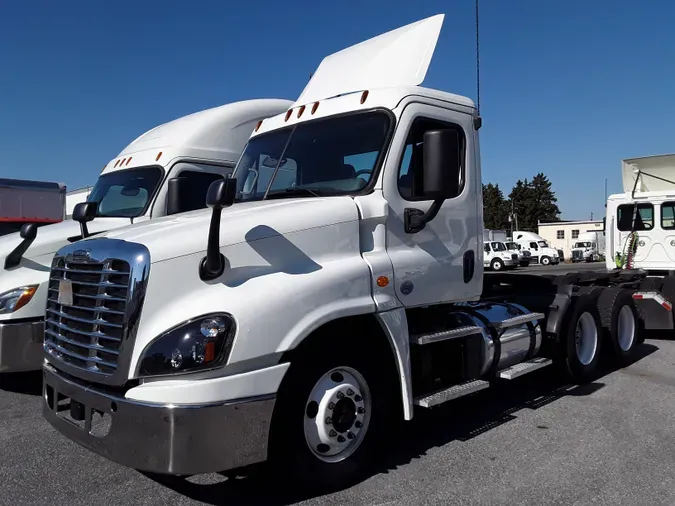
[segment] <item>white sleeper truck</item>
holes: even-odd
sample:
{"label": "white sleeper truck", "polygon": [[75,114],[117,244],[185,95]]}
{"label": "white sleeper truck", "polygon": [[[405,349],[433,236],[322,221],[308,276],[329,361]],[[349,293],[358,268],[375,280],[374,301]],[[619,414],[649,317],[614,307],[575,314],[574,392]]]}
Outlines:
{"label": "white sleeper truck", "polygon": [[[137,138],[104,167],[95,185],[89,194],[88,219],[96,218],[82,227],[77,221],[67,220],[37,229],[35,224],[24,225],[21,231],[0,238],[0,373],[39,370],[42,366],[43,323],[48,293],[49,270],[54,253],[63,246],[82,240],[83,230],[92,235],[147,220],[205,207],[205,196],[210,183],[231,173],[252,131],[260,120],[286,110],[293,103],[287,100],[261,99],[233,103],[195,113],[156,127]],[[77,322],[59,328],[68,336],[78,328]],[[93,295],[87,301],[97,304],[98,299]]]}
{"label": "white sleeper truck", "polygon": [[593,231],[589,232],[583,232],[575,239],[571,253],[571,259],[573,263],[584,261],[587,262],[593,262],[598,261],[605,252],[605,248],[604,233],[601,231]]}
{"label": "white sleeper truck", "polygon": [[67,438],[113,461],[151,473],[185,475],[223,471],[264,461],[306,485],[348,484],[393,444],[389,429],[418,412],[556,363],[577,382],[593,378],[601,355],[608,354],[620,365],[630,359],[640,342],[639,327],[646,323],[672,329],[670,305],[657,291],[641,291],[642,275],[628,272],[550,277],[483,272],[483,223],[479,128],[482,122],[471,99],[421,86],[444,19],[441,14],[403,27],[326,57],[294,104],[254,130],[231,178],[214,182],[207,193],[208,210],[197,210],[115,230],[60,248],[51,264],[46,315],[43,416]]}
{"label": "white sleeper truck", "polygon": [[544,266],[560,264],[561,256],[559,251],[549,246],[548,242],[536,233],[524,231],[513,231],[513,241],[520,245],[522,249],[530,252],[530,262],[539,264]]}

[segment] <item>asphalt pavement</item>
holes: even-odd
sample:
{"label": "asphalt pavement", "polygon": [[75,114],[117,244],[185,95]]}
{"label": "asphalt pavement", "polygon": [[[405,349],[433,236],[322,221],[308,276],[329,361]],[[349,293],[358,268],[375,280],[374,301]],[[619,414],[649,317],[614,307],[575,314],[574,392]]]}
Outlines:
{"label": "asphalt pavement", "polygon": [[675,341],[649,339],[641,348],[640,359],[627,368],[605,374],[591,384],[579,386],[566,385],[553,370],[544,369],[503,385],[416,415],[391,445],[391,450],[370,478],[348,489],[325,496],[307,498],[302,491],[281,494],[267,483],[264,473],[229,479],[217,474],[159,481],[110,462],[84,449],[57,433],[40,417],[40,375],[24,374],[0,377],[0,505],[186,505],[190,504],[415,505],[490,504],[641,505],[675,504]]}

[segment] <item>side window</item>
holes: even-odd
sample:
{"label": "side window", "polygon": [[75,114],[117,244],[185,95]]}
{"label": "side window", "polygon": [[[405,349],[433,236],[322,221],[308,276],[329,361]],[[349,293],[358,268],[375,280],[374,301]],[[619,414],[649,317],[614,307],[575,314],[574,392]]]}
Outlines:
{"label": "side window", "polygon": [[180,211],[185,212],[205,208],[206,206],[206,196],[208,189],[212,182],[223,178],[222,174],[188,170],[183,170],[177,175],[186,179],[185,187],[181,189],[180,202]]}
{"label": "side window", "polygon": [[489,244],[488,243],[484,243],[484,249],[486,253],[490,253],[491,249]]}
{"label": "side window", "polygon": [[635,212],[635,222],[633,228],[633,217],[635,209],[635,204],[624,204],[619,206],[617,210],[617,226],[619,231],[629,231],[633,230],[638,231],[652,230],[654,225],[653,206],[647,203],[637,204],[637,212]]}
{"label": "side window", "polygon": [[537,250],[538,248],[538,246],[536,242],[530,242],[530,248],[535,249],[533,250]]}
{"label": "side window", "polygon": [[661,205],[661,228],[663,229],[670,230],[675,229],[675,202],[666,202]]}
{"label": "side window", "polygon": [[463,183],[465,176],[465,163],[466,137],[462,128],[456,124],[425,118],[417,118],[413,122],[407,137],[404,151],[398,173],[398,186],[401,196],[407,200],[427,200],[422,188],[423,164],[423,139],[426,131],[440,129],[452,129],[458,132],[461,148],[459,154],[462,166],[460,192],[463,190]]}

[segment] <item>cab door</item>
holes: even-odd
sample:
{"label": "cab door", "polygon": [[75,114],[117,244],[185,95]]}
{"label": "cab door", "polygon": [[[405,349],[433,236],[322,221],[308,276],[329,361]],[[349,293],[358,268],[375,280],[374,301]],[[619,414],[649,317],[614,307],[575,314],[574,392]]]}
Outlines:
{"label": "cab door", "polygon": [[[396,295],[403,306],[415,306],[445,302],[472,300],[479,296],[482,289],[483,247],[482,205],[478,202],[482,194],[479,169],[476,165],[475,151],[476,145],[472,116],[467,113],[420,103],[409,103],[401,115],[386,164],[383,182],[383,194],[389,205],[386,227],[387,250],[393,266]],[[424,229],[415,233],[406,233],[404,221],[406,207],[426,212],[433,202],[422,190],[421,181],[423,162],[423,139],[425,131],[446,128],[456,130],[463,145],[460,153],[462,168],[459,194],[445,200],[435,218],[426,224]]]}

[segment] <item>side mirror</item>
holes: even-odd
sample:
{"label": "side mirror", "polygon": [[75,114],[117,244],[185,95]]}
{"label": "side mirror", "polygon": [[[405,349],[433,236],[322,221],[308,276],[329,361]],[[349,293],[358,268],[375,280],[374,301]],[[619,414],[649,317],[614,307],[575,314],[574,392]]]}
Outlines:
{"label": "side mirror", "polygon": [[412,208],[406,208],[404,215],[404,228],[406,233],[415,233],[424,229],[427,223],[434,219],[445,199],[452,198],[459,195],[461,188],[463,149],[463,140],[458,131],[451,129],[425,131],[423,142],[422,188],[426,197],[434,200],[426,212]]}
{"label": "side mirror", "polygon": [[179,176],[169,179],[167,189],[167,194],[166,215],[173,215],[182,212],[182,203],[185,199],[183,197],[187,187],[187,178]]}
{"label": "side mirror", "polygon": [[462,151],[461,139],[458,131],[451,129],[427,131],[424,136],[423,151],[423,189],[426,196],[430,199],[446,199],[456,197],[460,191],[462,163],[461,155]]}
{"label": "side mirror", "polygon": [[209,187],[206,198],[206,206],[216,210],[222,210],[223,208],[231,206],[234,202],[236,194],[236,179],[230,178],[214,181]]}
{"label": "side mirror", "polygon": [[212,209],[212,213],[207,244],[207,253],[200,263],[199,273],[202,280],[210,280],[215,279],[224,273],[225,259],[220,252],[220,243],[219,238],[220,224],[220,220],[222,209],[231,206],[234,202],[236,194],[236,179],[231,178],[215,180],[209,187],[206,198],[206,205]]}
{"label": "side mirror", "polygon": [[85,238],[89,236],[87,225],[87,223],[93,221],[96,216],[98,205],[96,202],[84,202],[76,204],[73,210],[72,219],[80,223],[82,238]]}
{"label": "side mirror", "polygon": [[9,253],[5,259],[4,268],[6,270],[18,266],[22,257],[33,242],[37,235],[38,226],[34,223],[24,223],[21,228],[19,234],[23,240]]}
{"label": "side mirror", "polygon": [[604,236],[606,229],[606,217],[603,217],[603,229],[602,227],[603,234]]}

